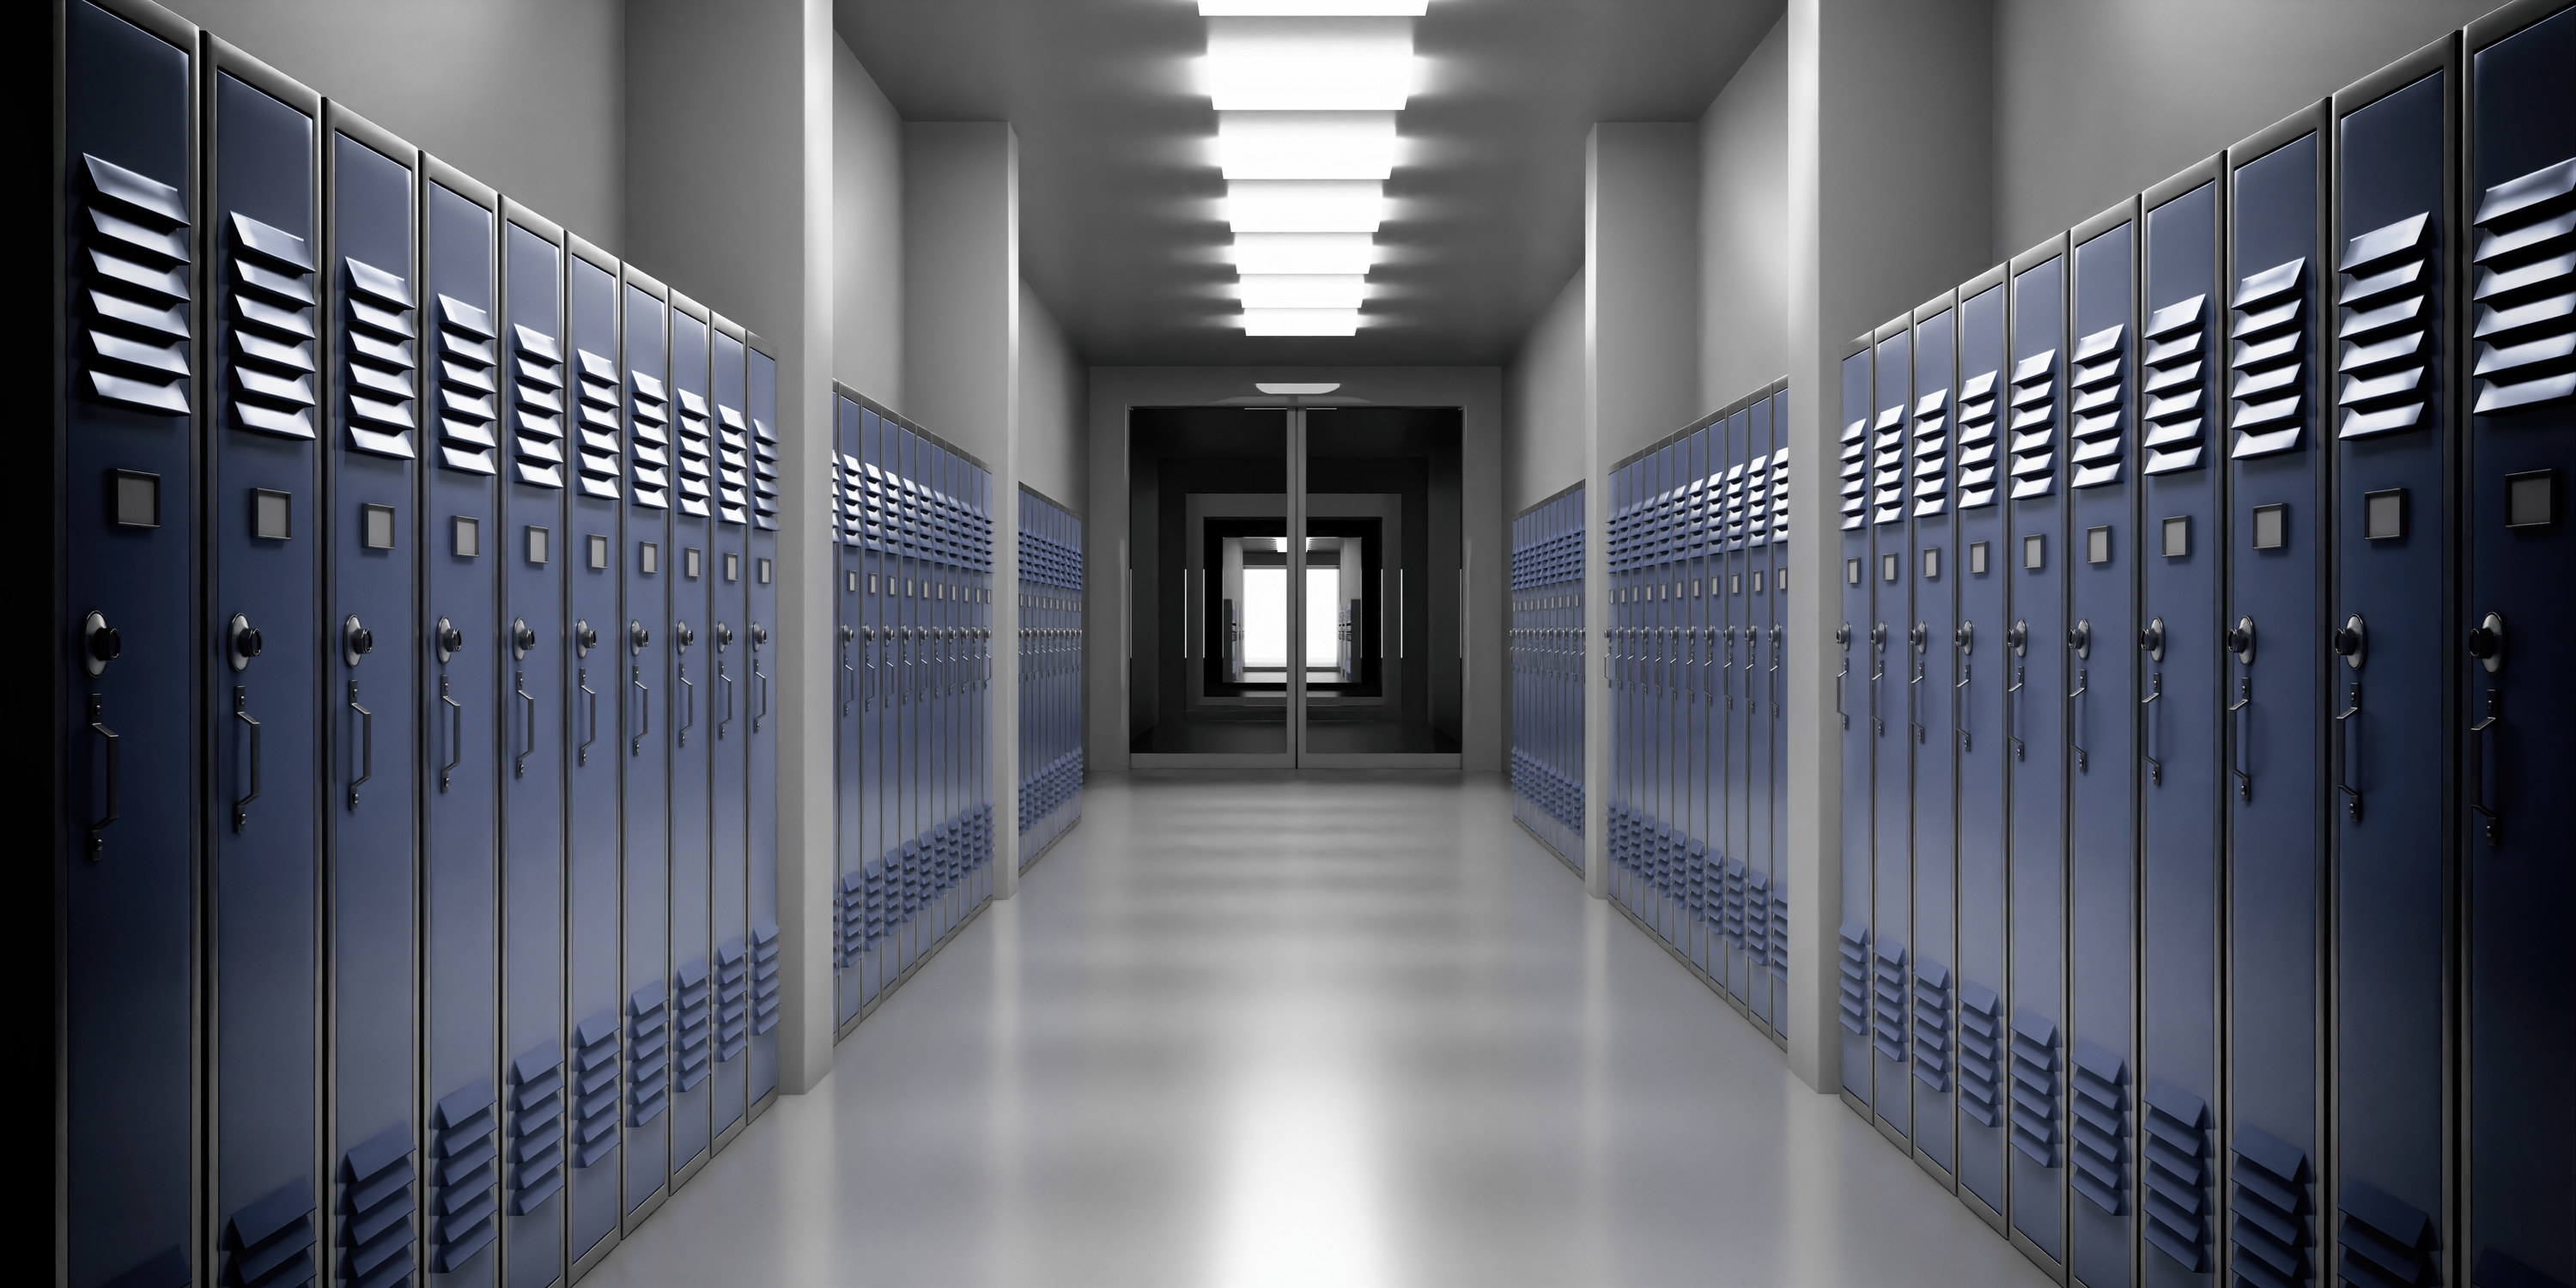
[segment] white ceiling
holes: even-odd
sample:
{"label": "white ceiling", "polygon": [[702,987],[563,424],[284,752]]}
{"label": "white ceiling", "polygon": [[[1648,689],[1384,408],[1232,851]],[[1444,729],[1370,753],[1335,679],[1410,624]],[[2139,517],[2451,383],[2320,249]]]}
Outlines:
{"label": "white ceiling", "polygon": [[835,0],[836,29],[906,120],[1010,120],[1019,134],[1023,273],[1090,364],[1493,364],[1505,361],[1535,318],[1581,263],[1583,143],[1593,121],[1695,120],[1783,11],[1783,0],[1434,0],[1416,28],[1415,51],[1428,62],[1427,83],[1398,118],[1408,155],[1386,186],[1395,214],[1383,227],[1365,327],[1351,338],[1247,338],[1223,319],[1235,310],[1218,201],[1225,187],[1212,161],[1216,116],[1191,76],[1207,32],[1192,0]]}

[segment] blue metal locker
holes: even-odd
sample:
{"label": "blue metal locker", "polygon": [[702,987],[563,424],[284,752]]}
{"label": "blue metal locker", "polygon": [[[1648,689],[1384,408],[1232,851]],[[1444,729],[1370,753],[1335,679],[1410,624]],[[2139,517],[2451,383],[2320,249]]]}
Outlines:
{"label": "blue metal locker", "polygon": [[834,549],[836,621],[835,750],[835,911],[836,1025],[844,1027],[854,1022],[872,995],[865,958],[872,936],[867,925],[868,867],[872,855],[866,843],[872,815],[862,787],[870,763],[862,732],[872,713],[870,635],[863,619],[869,603],[869,573],[862,569],[863,416],[868,416],[851,396],[837,391],[833,401],[832,498],[830,524]]}
{"label": "blue metal locker", "polygon": [[565,983],[568,1120],[567,1255],[576,1270],[586,1269],[614,1246],[621,1224],[625,1012],[620,777],[626,759],[620,732],[627,707],[627,632],[620,604],[624,570],[631,560],[620,527],[626,472],[621,427],[622,392],[619,269],[616,261],[576,236],[566,236],[564,338],[567,361],[568,477],[563,554],[571,670],[565,698]]}
{"label": "blue metal locker", "polygon": [[[1845,1101],[1868,1118],[1878,1056],[1872,1051],[1873,782],[1879,711],[1875,703],[1875,650],[1872,645],[1874,588],[1871,471],[1874,339],[1864,336],[1842,360],[1839,526],[1842,533],[1840,587],[1842,614],[1834,638],[1840,656],[1836,687],[1837,730],[1841,738],[1840,871],[1841,902],[1838,953],[1838,1022],[1843,1031],[1840,1056],[1841,1086]],[[1730,815],[1740,798],[1730,789]]]}
{"label": "blue metal locker", "polygon": [[2323,387],[2317,337],[2319,258],[2324,233],[2325,113],[2320,104],[2229,150],[2227,434],[2229,506],[2222,699],[2228,839],[2225,1047],[2229,1270],[2241,1278],[2271,1273],[2294,1285],[2312,1280],[2316,1176],[2323,1135],[2322,920],[2325,912],[2323,798],[2326,547],[2326,454],[2317,443],[2317,406]]}
{"label": "blue metal locker", "polygon": [[1958,624],[1953,630],[1957,867],[1956,1053],[1958,1182],[1963,1201],[2000,1232],[2005,1226],[2009,1084],[2008,1013],[2002,1001],[2007,978],[2006,780],[2010,749],[2004,726],[2012,660],[2007,642],[2009,589],[2003,480],[2008,368],[2005,270],[2001,266],[1965,283],[1958,291],[1958,389],[1953,425],[1957,465],[1951,495],[1956,518]]}
{"label": "blue metal locker", "polygon": [[1775,1044],[1786,1044],[1789,889],[1787,879],[1788,796],[1786,698],[1788,690],[1785,626],[1787,615],[1791,483],[1789,450],[1786,446],[1789,404],[1786,380],[1774,382],[1768,397],[1775,430],[1775,447],[1769,460],[1773,505],[1771,509],[1771,583],[1775,617],[1767,629],[1768,661],[1763,677],[1766,688],[1767,731],[1763,736],[1771,766],[1768,807],[1774,821],[1767,853],[1752,861],[1767,861],[1772,882],[1767,903],[1769,920],[1764,939],[1765,959],[1760,965],[1772,995],[1773,1005],[1767,1016]]}
{"label": "blue metal locker", "polygon": [[503,1269],[510,1288],[542,1288],[563,1278],[569,1089],[566,1056],[566,673],[570,658],[565,591],[566,423],[574,396],[563,325],[563,230],[513,202],[504,200],[500,258],[507,456],[498,556],[503,592],[499,646],[504,652],[502,915]]}
{"label": "blue metal locker", "polygon": [[2140,656],[2139,741],[2144,772],[2140,795],[2140,1023],[2142,1282],[2159,1288],[2210,1283],[2215,1267],[2218,1081],[2219,913],[2219,561],[2225,548],[2212,369],[2218,359],[2221,165],[2215,157],[2146,192],[2140,310]]}
{"label": "blue metal locker", "polygon": [[748,559],[746,679],[747,914],[751,925],[751,1034],[747,1093],[755,1116],[769,1104],[779,1088],[776,1028],[781,1000],[781,942],[778,922],[777,741],[777,590],[778,466],[776,359],[754,337],[747,342],[745,408],[751,431]]}
{"label": "blue metal locker", "polygon": [[2133,510],[2136,467],[2130,443],[2136,298],[2136,207],[2126,201],[2071,231],[2066,412],[2068,687],[2066,725],[2068,846],[2067,1113],[2068,1251],[2069,1273],[2090,1288],[2125,1288],[2134,1280],[2136,1112],[2134,1100],[2136,820],[2135,739],[2137,527]]}
{"label": "blue metal locker", "polygon": [[1864,577],[1873,594],[1868,633],[1873,793],[1873,930],[1869,957],[1872,1042],[1876,1055],[1873,1098],[1879,1129],[1904,1145],[1911,1137],[1910,1015],[1913,878],[1911,842],[1912,748],[1909,725],[1907,634],[1913,615],[1908,540],[1909,411],[1913,338],[1908,317],[1880,327],[1874,351],[1874,396],[1871,402],[1869,511],[1873,538],[1872,559]]}
{"label": "blue metal locker", "polygon": [[747,745],[749,736],[748,611],[751,430],[744,404],[745,349],[741,329],[720,316],[713,320],[708,398],[713,411],[715,528],[709,566],[712,685],[707,692],[710,821],[709,937],[714,957],[713,1075],[711,1129],[719,1147],[747,1121],[747,1062],[742,1058],[750,1042],[752,945],[748,912]]}
{"label": "blue metal locker", "polygon": [[711,409],[707,398],[710,328],[703,308],[675,291],[669,295],[669,387],[673,417],[668,624],[671,649],[668,790],[669,844],[669,949],[671,964],[671,1061],[670,1164],[672,1189],[686,1182],[709,1153],[716,972],[710,949],[710,765],[718,701],[711,587],[718,579],[712,562]]}
{"label": "blue metal locker", "polygon": [[881,465],[887,430],[875,409],[859,408],[855,453],[844,449],[845,468],[851,468],[858,492],[859,566],[842,574],[864,599],[858,608],[860,661],[855,681],[859,686],[859,850],[856,856],[858,883],[852,894],[862,905],[850,915],[864,917],[864,932],[851,932],[859,948],[859,987],[863,1002],[873,1000],[889,977],[897,908],[889,898],[894,874],[894,779],[891,769],[898,699],[895,596],[899,586],[893,550],[894,535],[888,472]]}
{"label": "blue metal locker", "polygon": [[1716,662],[1728,744],[1735,749],[1724,766],[1723,821],[1714,896],[1722,939],[1728,996],[1740,1006],[1746,1002],[1749,982],[1743,919],[1744,863],[1750,844],[1754,813],[1751,796],[1754,771],[1751,695],[1745,691],[1745,660],[1751,647],[1751,604],[1745,593],[1751,563],[1747,543],[1753,421],[1751,405],[1739,403],[1724,419],[1726,465],[1717,520],[1725,557],[1719,569],[1724,619]]}
{"label": "blue metal locker", "polygon": [[2010,270],[2011,365],[2003,426],[2011,617],[1997,662],[2009,667],[2003,733],[2007,746],[2010,1059],[2007,1092],[2011,1144],[2011,1219],[2016,1245],[2061,1276],[2064,1263],[2064,1151],[2065,799],[2064,712],[2070,677],[2066,663],[2064,508],[2060,450],[2066,278],[2062,237],[2015,258]]}
{"label": "blue metal locker", "polygon": [[497,1256],[481,1255],[499,1236],[500,1126],[498,1115],[499,865],[498,802],[503,721],[511,712],[499,689],[506,643],[498,615],[501,548],[498,483],[501,460],[496,275],[497,197],[432,157],[423,157],[421,290],[427,309],[423,358],[434,357],[423,404],[435,449],[422,473],[418,545],[423,585],[420,708],[426,754],[422,763],[425,1155],[427,1217],[424,1242],[430,1275],[449,1284],[496,1283]]}
{"label": "blue metal locker", "polygon": [[1912,1096],[1915,1156],[1947,1180],[1955,1175],[1953,963],[1956,959],[1955,731],[1952,719],[1953,652],[1949,641],[1956,624],[1955,525],[1949,493],[1957,314],[1946,293],[1915,310],[1906,451],[1912,543],[1900,576],[1914,587],[1912,614],[1904,623],[1902,651],[1908,720],[1897,733],[1912,753],[1911,820],[1913,963],[1905,1004],[1913,1027]]}
{"label": "blue metal locker", "polygon": [[218,1276],[234,1282],[281,1286],[309,1281],[318,1271],[320,839],[320,564],[316,256],[320,100],[212,37],[203,37],[204,214],[210,349],[220,375],[206,410],[206,644],[203,717],[215,751],[204,821],[212,842],[208,1033],[211,1240]]}
{"label": "blue metal locker", "polygon": [[193,1239],[199,1103],[195,1075],[198,843],[192,806],[199,788],[195,578],[200,517],[196,371],[217,357],[195,344],[198,280],[195,29],[150,4],[70,0],[61,7],[59,215],[57,352],[70,360],[56,388],[61,600],[57,743],[64,797],[57,806],[61,954],[55,1035],[60,1093],[55,1159],[62,1282],[86,1288],[132,1273],[185,1283],[201,1261]]}
{"label": "blue metal locker", "polygon": [[1743,777],[1741,847],[1730,855],[1729,915],[1737,920],[1736,937],[1744,949],[1729,987],[1765,1025],[1774,1019],[1767,968],[1769,859],[1778,835],[1772,804],[1778,789],[1780,749],[1769,735],[1779,715],[1778,695],[1767,680],[1777,661],[1779,641],[1769,631],[1775,620],[1771,597],[1774,448],[1785,435],[1772,402],[1756,399],[1744,411],[1742,528],[1730,521],[1729,547],[1741,549],[1742,596],[1731,576],[1729,601],[1742,603],[1742,665],[1734,683],[1742,714]]}
{"label": "blue metal locker", "polygon": [[1688,956],[1713,979],[1724,966],[1723,940],[1715,932],[1711,894],[1711,868],[1723,860],[1723,798],[1720,768],[1723,743],[1723,711],[1715,700],[1715,633],[1723,621],[1723,597],[1713,592],[1712,575],[1723,564],[1723,527],[1712,522],[1712,502],[1725,440],[1723,417],[1702,426],[1691,436],[1691,456],[1681,518],[1687,534],[1689,602],[1682,654],[1683,681],[1692,746],[1686,798],[1690,836],[1682,896],[1690,926]]}
{"label": "blue metal locker", "polygon": [[2569,476],[2576,464],[2576,373],[2569,364],[2576,304],[2576,12],[2562,3],[2519,3],[2468,28],[2469,102],[2464,241],[2468,241],[2468,429],[2464,513],[2467,571],[2459,630],[2469,656],[2457,663],[2463,760],[2460,848],[2467,877],[2466,1115],[2470,1278],[2486,1288],[2576,1283],[2576,1181],[2567,1154],[2576,1136],[2576,1102],[2567,1095],[2576,984],[2562,962],[2568,926],[2576,920],[2576,871],[2566,860],[2576,815],[2567,787],[2576,741],[2576,681],[2565,664],[2576,618],[2564,585],[2576,557],[2568,520]]}
{"label": "blue metal locker", "polygon": [[629,266],[623,270],[620,290],[627,466],[619,646],[617,757],[622,768],[622,1022],[626,1028],[623,1226],[629,1232],[656,1208],[668,1192],[674,1000],[670,991],[670,731],[676,708],[670,680],[671,430],[666,291],[661,284]]}
{"label": "blue metal locker", "polygon": [[332,769],[324,805],[330,845],[327,1000],[330,1042],[327,1165],[330,1170],[332,1279],[352,1285],[416,1274],[418,1253],[418,881],[417,652],[405,643],[419,637],[418,561],[415,557],[419,404],[416,150],[330,103],[325,153],[328,357],[336,388],[330,401],[330,599],[324,610],[324,643],[334,661],[323,702]]}
{"label": "blue metal locker", "polygon": [[2445,357],[2452,342],[2453,150],[2459,45],[2448,37],[2335,96],[2334,231],[2318,280],[2336,282],[2334,310],[2318,305],[2334,336],[2332,430],[2317,428],[2334,449],[2331,610],[2327,613],[2327,814],[2334,872],[2332,1122],[2333,1223],[2338,1272],[2358,1282],[2458,1282],[2447,1212],[2453,1140],[2448,1121],[2451,865],[2446,806],[2450,622],[2455,424]]}
{"label": "blue metal locker", "polygon": [[744,807],[750,820],[750,838],[744,848],[752,942],[752,1053],[750,1057],[750,1114],[759,1116],[778,1093],[778,840],[778,602],[778,361],[751,336],[744,357],[742,412],[752,424],[752,468],[749,473],[752,526],[747,552],[747,648],[742,653],[744,718],[751,723],[744,735]]}

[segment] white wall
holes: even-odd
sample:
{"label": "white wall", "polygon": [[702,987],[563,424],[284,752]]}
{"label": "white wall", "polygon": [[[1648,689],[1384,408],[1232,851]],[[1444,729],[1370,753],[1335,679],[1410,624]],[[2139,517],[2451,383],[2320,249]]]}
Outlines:
{"label": "white wall", "polygon": [[1055,318],[1025,282],[1020,289],[1020,338],[1016,375],[1020,385],[1017,455],[1019,481],[1086,517],[1085,405],[1086,374]]}
{"label": "white wall", "polygon": [[1504,510],[1514,515],[1584,478],[1586,443],[1584,427],[1585,385],[1584,305],[1586,298],[1584,271],[1579,269],[1531,328],[1504,374]]}
{"label": "white wall", "polygon": [[902,121],[870,75],[836,34],[833,40],[835,343],[833,377],[900,413],[907,411],[904,399],[904,291]]}
{"label": "white wall", "polygon": [[164,0],[167,8],[612,253],[626,254],[624,0],[442,0],[438,4],[354,3],[347,0]]}
{"label": "white wall", "polygon": [[1603,123],[1595,125],[1587,148],[1585,314],[1591,370],[1589,394],[1601,461],[1614,461],[1684,427],[1698,412],[1699,226],[1698,126],[1690,123]]}
{"label": "white wall", "polygon": [[904,235],[903,413],[930,431],[995,466],[1008,448],[1020,284],[1018,271],[1016,137],[1006,122],[907,122],[903,127],[901,189]]}
{"label": "white wall", "polygon": [[1787,230],[1787,24],[1785,16],[1750,54],[1699,120],[1699,413],[1711,414],[1786,373],[1785,327],[1790,275],[1788,258],[1781,253]]}

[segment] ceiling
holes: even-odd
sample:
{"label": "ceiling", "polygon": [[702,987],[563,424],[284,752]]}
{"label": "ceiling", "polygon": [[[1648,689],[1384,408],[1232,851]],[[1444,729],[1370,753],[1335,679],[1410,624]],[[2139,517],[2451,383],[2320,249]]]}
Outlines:
{"label": "ceiling", "polygon": [[1502,363],[1582,260],[1584,141],[1593,121],[1694,121],[1783,12],[1783,0],[1434,0],[1416,28],[1416,54],[1428,62],[1427,83],[1398,118],[1408,155],[1386,186],[1391,203],[1362,329],[1355,337],[1246,337],[1229,324],[1233,270],[1219,254],[1228,234],[1216,207],[1225,187],[1211,159],[1216,116],[1191,75],[1207,29],[1192,0],[835,0],[835,27],[905,120],[1011,120],[1020,140],[1022,272],[1086,362],[1099,365],[1482,365]]}

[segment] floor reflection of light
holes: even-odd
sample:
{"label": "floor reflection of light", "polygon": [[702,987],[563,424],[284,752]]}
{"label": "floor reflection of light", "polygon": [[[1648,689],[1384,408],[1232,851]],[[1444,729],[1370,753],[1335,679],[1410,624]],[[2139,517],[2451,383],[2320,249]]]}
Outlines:
{"label": "floor reflection of light", "polygon": [[1380,1162],[1371,1145],[1378,1135],[1366,1090],[1367,1072],[1342,1062],[1287,1058],[1250,1078],[1234,1095],[1222,1179],[1214,1283],[1230,1288],[1330,1285],[1352,1288],[1391,1282],[1381,1225]]}

